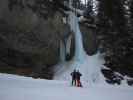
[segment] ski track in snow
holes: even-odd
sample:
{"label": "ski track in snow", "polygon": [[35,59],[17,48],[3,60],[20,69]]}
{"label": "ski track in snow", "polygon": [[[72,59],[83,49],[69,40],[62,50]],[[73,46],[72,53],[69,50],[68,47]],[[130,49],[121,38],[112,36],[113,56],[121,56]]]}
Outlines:
{"label": "ski track in snow", "polygon": [[109,86],[100,85],[86,86],[82,88],[76,87],[71,87],[69,83],[69,81],[62,81],[52,80],[34,79],[29,77],[25,77],[7,74],[0,74],[0,100],[133,100],[133,87],[127,87],[115,86],[107,85]]}

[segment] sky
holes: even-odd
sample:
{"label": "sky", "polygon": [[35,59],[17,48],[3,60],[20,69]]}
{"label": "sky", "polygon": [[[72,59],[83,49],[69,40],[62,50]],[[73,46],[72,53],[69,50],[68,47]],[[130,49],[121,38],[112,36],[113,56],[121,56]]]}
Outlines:
{"label": "sky", "polygon": [[84,5],[86,3],[84,2],[88,0],[80,0],[83,2]]}

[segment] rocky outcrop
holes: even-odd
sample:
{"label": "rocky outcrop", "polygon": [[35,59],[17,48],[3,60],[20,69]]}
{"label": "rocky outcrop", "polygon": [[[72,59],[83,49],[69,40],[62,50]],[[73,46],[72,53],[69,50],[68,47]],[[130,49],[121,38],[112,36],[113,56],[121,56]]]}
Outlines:
{"label": "rocky outcrop", "polygon": [[93,55],[93,54],[97,53],[98,43],[96,33],[95,28],[88,27],[88,26],[82,23],[81,22],[80,27],[82,33],[83,39],[83,45],[87,54],[89,55]]}
{"label": "rocky outcrop", "polygon": [[[59,61],[59,56],[60,40],[64,40],[63,39],[68,37],[71,33],[69,27],[66,23],[63,23],[63,21],[64,15],[60,12],[53,10],[53,15],[48,15],[52,13],[46,13],[46,15],[42,17],[39,16],[34,12],[30,9],[25,8],[21,9],[19,6],[15,6],[15,7],[11,12],[8,8],[8,0],[1,0],[0,3],[0,42],[0,60],[1,64],[5,63],[5,66],[11,66],[17,68],[32,68],[33,70],[34,71],[30,71],[32,76],[46,78],[51,79],[52,77],[52,66],[58,63]],[[80,26],[83,34],[83,41],[86,52],[91,55],[95,53],[96,52],[97,44],[95,37],[94,29],[90,29],[85,26],[81,24]],[[74,51],[74,40],[72,40],[71,52],[70,55],[67,55],[67,60],[69,60],[73,57]]]}

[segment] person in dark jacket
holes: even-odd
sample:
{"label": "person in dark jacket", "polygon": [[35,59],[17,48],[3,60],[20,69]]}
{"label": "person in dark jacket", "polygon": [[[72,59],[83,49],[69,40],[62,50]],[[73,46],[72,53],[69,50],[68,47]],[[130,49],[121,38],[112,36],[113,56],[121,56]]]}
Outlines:
{"label": "person in dark jacket", "polygon": [[72,87],[73,85],[76,86],[76,75],[77,73],[75,69],[74,70],[71,74],[72,78]]}
{"label": "person in dark jacket", "polygon": [[82,85],[80,79],[80,77],[83,75],[78,71],[80,70],[77,70],[76,75],[77,87],[82,87]]}

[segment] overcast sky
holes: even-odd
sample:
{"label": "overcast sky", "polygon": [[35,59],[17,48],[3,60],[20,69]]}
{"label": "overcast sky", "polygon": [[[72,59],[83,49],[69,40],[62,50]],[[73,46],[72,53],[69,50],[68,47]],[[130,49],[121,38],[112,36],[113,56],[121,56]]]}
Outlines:
{"label": "overcast sky", "polygon": [[84,3],[82,4],[85,4],[85,0],[80,0]]}

